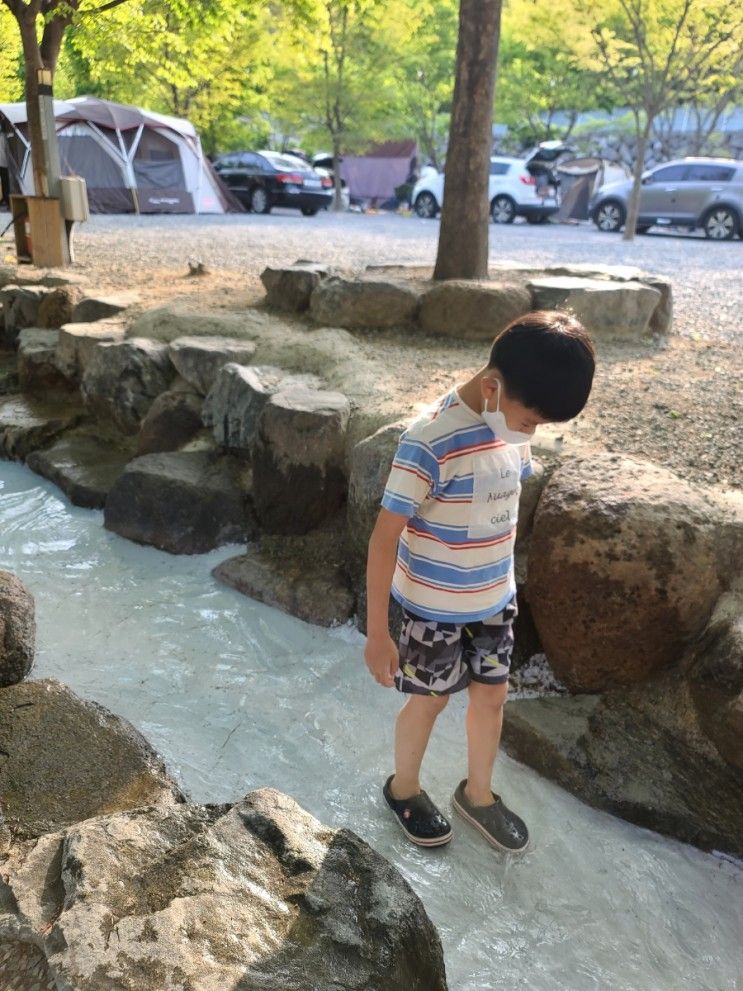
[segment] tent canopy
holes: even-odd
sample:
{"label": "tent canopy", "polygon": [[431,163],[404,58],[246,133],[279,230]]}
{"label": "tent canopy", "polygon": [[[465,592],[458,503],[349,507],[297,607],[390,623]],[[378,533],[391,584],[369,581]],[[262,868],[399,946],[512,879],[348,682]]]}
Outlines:
{"label": "tent canopy", "polygon": [[394,199],[396,188],[410,179],[417,170],[417,145],[415,140],[404,140],[387,142],[373,146],[362,155],[347,155],[342,158],[340,169],[340,175],[347,183],[352,196],[380,203]]}
{"label": "tent canopy", "polygon": [[[225,187],[203,154],[198,134],[192,124],[186,120],[88,96],[84,96],[65,101],[53,101],[63,174],[81,175],[86,179],[91,210],[95,212],[135,212],[221,213],[243,209]],[[0,104],[0,129],[6,136],[11,184],[14,191],[28,194],[33,191],[26,103]]]}

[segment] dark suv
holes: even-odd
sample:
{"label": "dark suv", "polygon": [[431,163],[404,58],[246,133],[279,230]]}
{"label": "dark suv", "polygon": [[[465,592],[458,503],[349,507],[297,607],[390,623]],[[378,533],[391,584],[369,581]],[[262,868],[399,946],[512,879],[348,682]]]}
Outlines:
{"label": "dark suv", "polygon": [[[664,164],[648,171],[643,176],[637,227],[638,233],[644,233],[653,225],[702,228],[709,239],[731,239],[737,234],[743,236],[743,162],[727,159],[687,158]],[[593,197],[590,208],[591,217],[600,231],[617,232],[624,225],[632,184],[632,179],[602,186]]]}
{"label": "dark suv", "polygon": [[314,216],[319,210],[329,207],[333,200],[333,184],[331,179],[318,173],[306,162],[295,156],[268,151],[254,152],[235,152],[222,155],[215,160],[214,167],[224,182],[245,207],[253,212],[267,214],[275,206],[299,209],[304,216]]}

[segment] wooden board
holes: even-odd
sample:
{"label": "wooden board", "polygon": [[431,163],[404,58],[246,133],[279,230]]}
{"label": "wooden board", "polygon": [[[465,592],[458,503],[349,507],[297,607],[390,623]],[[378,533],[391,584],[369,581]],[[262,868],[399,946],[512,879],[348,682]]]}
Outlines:
{"label": "wooden board", "polygon": [[[36,266],[42,268],[55,268],[64,266],[67,262],[65,247],[66,236],[59,199],[46,197],[11,195],[11,203],[18,261],[31,261]],[[30,239],[26,229],[26,219],[30,226]]]}

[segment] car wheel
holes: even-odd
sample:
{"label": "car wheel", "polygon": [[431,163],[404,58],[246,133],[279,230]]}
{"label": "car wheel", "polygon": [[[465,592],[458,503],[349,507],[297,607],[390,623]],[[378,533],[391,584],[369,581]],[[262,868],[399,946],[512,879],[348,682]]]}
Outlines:
{"label": "car wheel", "polygon": [[608,200],[601,204],[596,208],[594,221],[599,230],[612,233],[618,232],[624,223],[625,219],[625,208],[620,202],[613,200]]}
{"label": "car wheel", "polygon": [[271,206],[267,192],[261,187],[255,187],[251,194],[251,208],[253,212],[260,214],[267,214],[271,211]]}
{"label": "car wheel", "polygon": [[738,219],[734,212],[728,207],[719,207],[713,209],[707,216],[703,225],[706,238],[721,240],[729,240],[734,238],[738,225]]}
{"label": "car wheel", "polygon": [[424,219],[434,219],[438,212],[439,207],[435,197],[431,192],[424,191],[419,194],[416,199],[414,208],[417,215]]}
{"label": "car wheel", "polygon": [[516,215],[516,204],[509,196],[503,195],[499,195],[494,198],[491,204],[491,215],[494,222],[501,224],[508,224],[513,223]]}
{"label": "car wheel", "polygon": [[310,207],[302,207],[301,210],[302,215],[306,217],[310,217],[315,216],[318,212],[318,208]]}

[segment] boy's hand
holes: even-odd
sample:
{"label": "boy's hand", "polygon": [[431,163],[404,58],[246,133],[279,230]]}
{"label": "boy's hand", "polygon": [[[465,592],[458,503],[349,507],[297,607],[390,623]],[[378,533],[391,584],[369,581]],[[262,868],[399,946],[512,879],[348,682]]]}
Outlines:
{"label": "boy's hand", "polygon": [[394,674],[397,670],[399,665],[399,657],[398,648],[391,636],[387,633],[378,637],[368,636],[364,653],[365,661],[370,672],[377,682],[384,687],[394,687]]}

